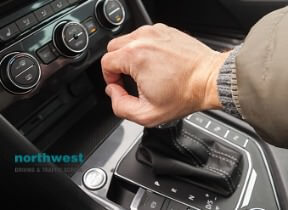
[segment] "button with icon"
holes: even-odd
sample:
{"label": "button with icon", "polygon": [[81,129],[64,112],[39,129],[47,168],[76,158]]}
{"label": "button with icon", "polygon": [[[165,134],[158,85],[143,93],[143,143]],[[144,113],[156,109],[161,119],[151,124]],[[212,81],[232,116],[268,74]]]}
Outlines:
{"label": "button with icon", "polygon": [[157,194],[150,192],[146,191],[144,197],[143,196],[143,201],[140,205],[138,209],[141,210],[161,210],[161,208],[163,205],[165,201],[165,198]]}
{"label": "button with icon", "polygon": [[53,13],[52,9],[50,5],[47,5],[35,11],[35,14],[38,20],[38,21],[42,21],[53,15]]}
{"label": "button with icon", "polygon": [[35,25],[36,25],[38,21],[37,22],[36,18],[33,13],[28,15],[27,15],[19,19],[16,23],[19,28],[21,31],[25,31],[26,29],[30,28]]}
{"label": "button with icon", "polygon": [[0,40],[4,42],[7,41],[12,38],[19,34],[20,32],[15,23],[11,23],[13,24],[8,25],[0,30]]}
{"label": "button with icon", "polygon": [[59,11],[64,9],[68,6],[69,6],[68,2],[65,0],[57,0],[55,1],[54,1],[50,4],[54,12],[59,12]]}
{"label": "button with icon", "polygon": [[208,130],[217,135],[217,136],[224,137],[225,135],[228,130],[227,128],[218,123],[213,121],[210,125],[208,129]]}

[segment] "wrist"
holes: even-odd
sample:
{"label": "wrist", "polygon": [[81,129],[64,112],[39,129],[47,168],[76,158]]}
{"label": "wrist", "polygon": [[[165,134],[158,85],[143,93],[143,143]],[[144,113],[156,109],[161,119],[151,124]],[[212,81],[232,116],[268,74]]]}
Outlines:
{"label": "wrist", "polygon": [[203,110],[212,109],[223,109],[222,104],[219,97],[218,90],[217,80],[220,72],[220,70],[223,65],[228,57],[230,53],[230,51],[228,52],[222,53],[218,53],[214,55],[214,58],[211,64],[211,70],[207,80],[205,91],[205,95],[202,106]]}

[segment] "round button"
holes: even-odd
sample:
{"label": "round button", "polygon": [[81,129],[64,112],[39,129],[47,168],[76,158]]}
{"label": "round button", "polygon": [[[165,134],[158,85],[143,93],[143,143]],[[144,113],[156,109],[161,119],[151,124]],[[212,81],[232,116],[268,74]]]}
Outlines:
{"label": "round button", "polygon": [[123,23],[125,15],[125,12],[123,7],[121,3],[117,0],[105,0],[103,8],[104,14],[107,20],[112,24],[116,26],[120,25]]}
{"label": "round button", "polygon": [[38,66],[28,57],[24,56],[24,57],[15,58],[14,62],[11,66],[10,73],[11,79],[16,83],[21,85],[28,86],[32,84],[37,80],[39,71],[38,68]]}
{"label": "round button", "polygon": [[97,18],[102,25],[107,28],[112,29],[119,27],[125,20],[125,10],[122,3],[118,0],[101,0],[97,2],[95,11],[96,15]]}
{"label": "round button", "polygon": [[103,187],[105,184],[107,180],[107,176],[104,170],[103,170],[99,168],[92,168],[85,172],[84,176],[83,177],[83,182],[86,188],[90,189],[91,190],[97,190]]}
{"label": "round button", "polygon": [[84,26],[82,24],[74,22],[62,22],[55,28],[53,37],[53,41],[56,48],[61,54],[67,57],[74,57],[84,52],[88,46],[89,42],[89,38],[88,33]]}
{"label": "round button", "polygon": [[41,71],[40,66],[36,58],[29,54],[25,53],[20,53],[16,52],[6,55],[2,60],[0,65],[1,71],[1,81],[4,87],[11,92],[18,94],[19,93],[25,93],[29,91],[35,87],[38,83],[40,79],[41,75]]}

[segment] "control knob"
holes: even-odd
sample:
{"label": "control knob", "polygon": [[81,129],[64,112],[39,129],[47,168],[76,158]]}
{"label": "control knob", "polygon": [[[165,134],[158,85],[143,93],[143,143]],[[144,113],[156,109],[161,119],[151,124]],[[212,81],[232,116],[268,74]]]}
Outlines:
{"label": "control knob", "polygon": [[59,24],[58,24],[55,29],[53,35],[53,41],[54,45],[59,53],[64,56],[67,57],[75,57],[79,55],[84,52],[87,48],[89,43],[89,38],[88,33],[86,29],[82,24],[75,22],[63,22]]}
{"label": "control knob", "polygon": [[1,60],[0,65],[0,72],[1,82],[4,88],[9,91],[15,94],[21,94],[26,93],[32,90],[38,84],[41,77],[41,71],[39,63],[37,59],[33,56],[27,53],[14,52],[7,55]]}
{"label": "control knob", "polygon": [[125,10],[123,4],[118,0],[101,0],[96,3],[95,13],[97,18],[102,25],[107,28],[112,29],[118,28],[124,21],[125,19]]}

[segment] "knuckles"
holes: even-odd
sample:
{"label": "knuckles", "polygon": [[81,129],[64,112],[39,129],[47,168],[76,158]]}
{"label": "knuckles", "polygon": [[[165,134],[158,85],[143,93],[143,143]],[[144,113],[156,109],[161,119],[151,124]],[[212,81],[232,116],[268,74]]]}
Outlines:
{"label": "knuckles", "polygon": [[107,52],[106,55],[105,53],[101,59],[101,63],[102,69],[105,69],[107,66],[109,62],[108,56]]}
{"label": "knuckles", "polygon": [[115,47],[114,48],[115,42],[116,39],[112,39],[112,40],[108,42],[107,49],[108,52],[113,51],[113,50]]}
{"label": "knuckles", "polygon": [[150,36],[154,36],[161,35],[161,33],[170,28],[166,25],[161,23],[156,23],[158,24],[150,25],[145,25],[140,27],[133,32],[135,37]]}

